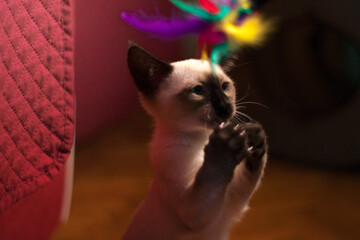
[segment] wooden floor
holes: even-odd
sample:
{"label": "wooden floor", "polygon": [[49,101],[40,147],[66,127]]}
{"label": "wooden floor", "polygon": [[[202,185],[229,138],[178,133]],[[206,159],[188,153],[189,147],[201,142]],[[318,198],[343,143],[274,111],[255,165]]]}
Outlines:
{"label": "wooden floor", "polygon": [[[360,173],[348,173],[315,169],[300,166],[272,157],[269,162],[262,185],[251,201],[249,210],[241,223],[235,226],[231,234],[231,240],[267,240],[327,240],[360,239]],[[148,160],[148,151],[147,144],[151,136],[151,132],[149,119],[141,112],[131,117],[120,126],[114,126],[106,130],[79,146],[76,153],[76,165],[72,208],[69,222],[58,230],[52,240],[79,240],[120,239],[127,225],[134,210],[146,193],[151,176]]]}

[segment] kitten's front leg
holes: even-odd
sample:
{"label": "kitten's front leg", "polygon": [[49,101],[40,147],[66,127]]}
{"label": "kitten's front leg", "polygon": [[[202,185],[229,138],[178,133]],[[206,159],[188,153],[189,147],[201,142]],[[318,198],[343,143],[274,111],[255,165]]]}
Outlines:
{"label": "kitten's front leg", "polygon": [[229,125],[227,126],[218,128],[214,130],[205,149],[204,161],[203,165],[198,172],[192,186],[184,193],[180,202],[180,215],[183,221],[188,228],[194,231],[204,229],[217,219],[221,215],[224,205],[225,196],[229,182],[232,180],[235,168],[245,157],[249,155],[247,140],[245,132],[238,128]]}
{"label": "kitten's front leg", "polygon": [[250,153],[242,163],[238,165],[235,170],[235,174],[234,178],[230,184],[227,198],[230,203],[228,207],[234,208],[234,205],[241,209],[245,207],[252,194],[256,189],[260,181],[263,174],[267,159],[267,152],[268,148],[265,131],[259,123],[248,123],[240,126],[245,132]]}
{"label": "kitten's front leg", "polygon": [[252,177],[259,178],[259,175],[263,172],[266,162],[268,148],[265,131],[259,123],[248,123],[243,126],[247,136],[248,142],[249,147],[250,145],[250,153],[251,153],[245,162],[246,168],[252,175]]}

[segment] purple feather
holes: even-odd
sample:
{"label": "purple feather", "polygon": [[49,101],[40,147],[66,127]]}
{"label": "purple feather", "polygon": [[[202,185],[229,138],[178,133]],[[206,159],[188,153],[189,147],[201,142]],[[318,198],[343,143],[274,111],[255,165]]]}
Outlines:
{"label": "purple feather", "polygon": [[188,16],[185,18],[179,18],[149,17],[145,17],[125,12],[121,12],[121,17],[126,23],[134,27],[140,31],[156,36],[167,39],[175,38],[191,33],[197,33],[201,32],[204,28],[210,24],[210,23],[200,18],[193,16]]}

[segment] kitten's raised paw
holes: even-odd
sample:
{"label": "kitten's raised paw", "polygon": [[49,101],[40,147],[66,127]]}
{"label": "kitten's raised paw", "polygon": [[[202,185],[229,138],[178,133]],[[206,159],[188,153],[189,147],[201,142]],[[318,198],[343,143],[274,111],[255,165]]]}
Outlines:
{"label": "kitten's raised paw", "polygon": [[232,169],[236,167],[244,158],[248,156],[250,152],[248,148],[248,143],[246,131],[241,127],[239,125],[235,126],[231,124],[224,126],[223,123],[220,127],[216,128],[209,138],[209,142],[205,148],[205,161],[213,163],[224,168]]}
{"label": "kitten's raised paw", "polygon": [[266,139],[266,135],[264,130],[262,126],[258,123],[248,123],[241,126],[245,129],[247,137],[250,154],[247,159],[246,165],[250,170],[254,170],[259,169],[262,164],[262,158],[267,151],[268,147]]}

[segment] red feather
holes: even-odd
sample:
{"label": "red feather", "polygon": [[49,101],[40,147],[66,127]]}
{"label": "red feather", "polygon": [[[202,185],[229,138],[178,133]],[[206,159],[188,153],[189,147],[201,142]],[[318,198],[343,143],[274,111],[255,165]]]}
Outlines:
{"label": "red feather", "polygon": [[208,0],[199,0],[200,5],[204,8],[210,13],[214,14],[218,14],[220,10],[219,9],[216,5]]}

